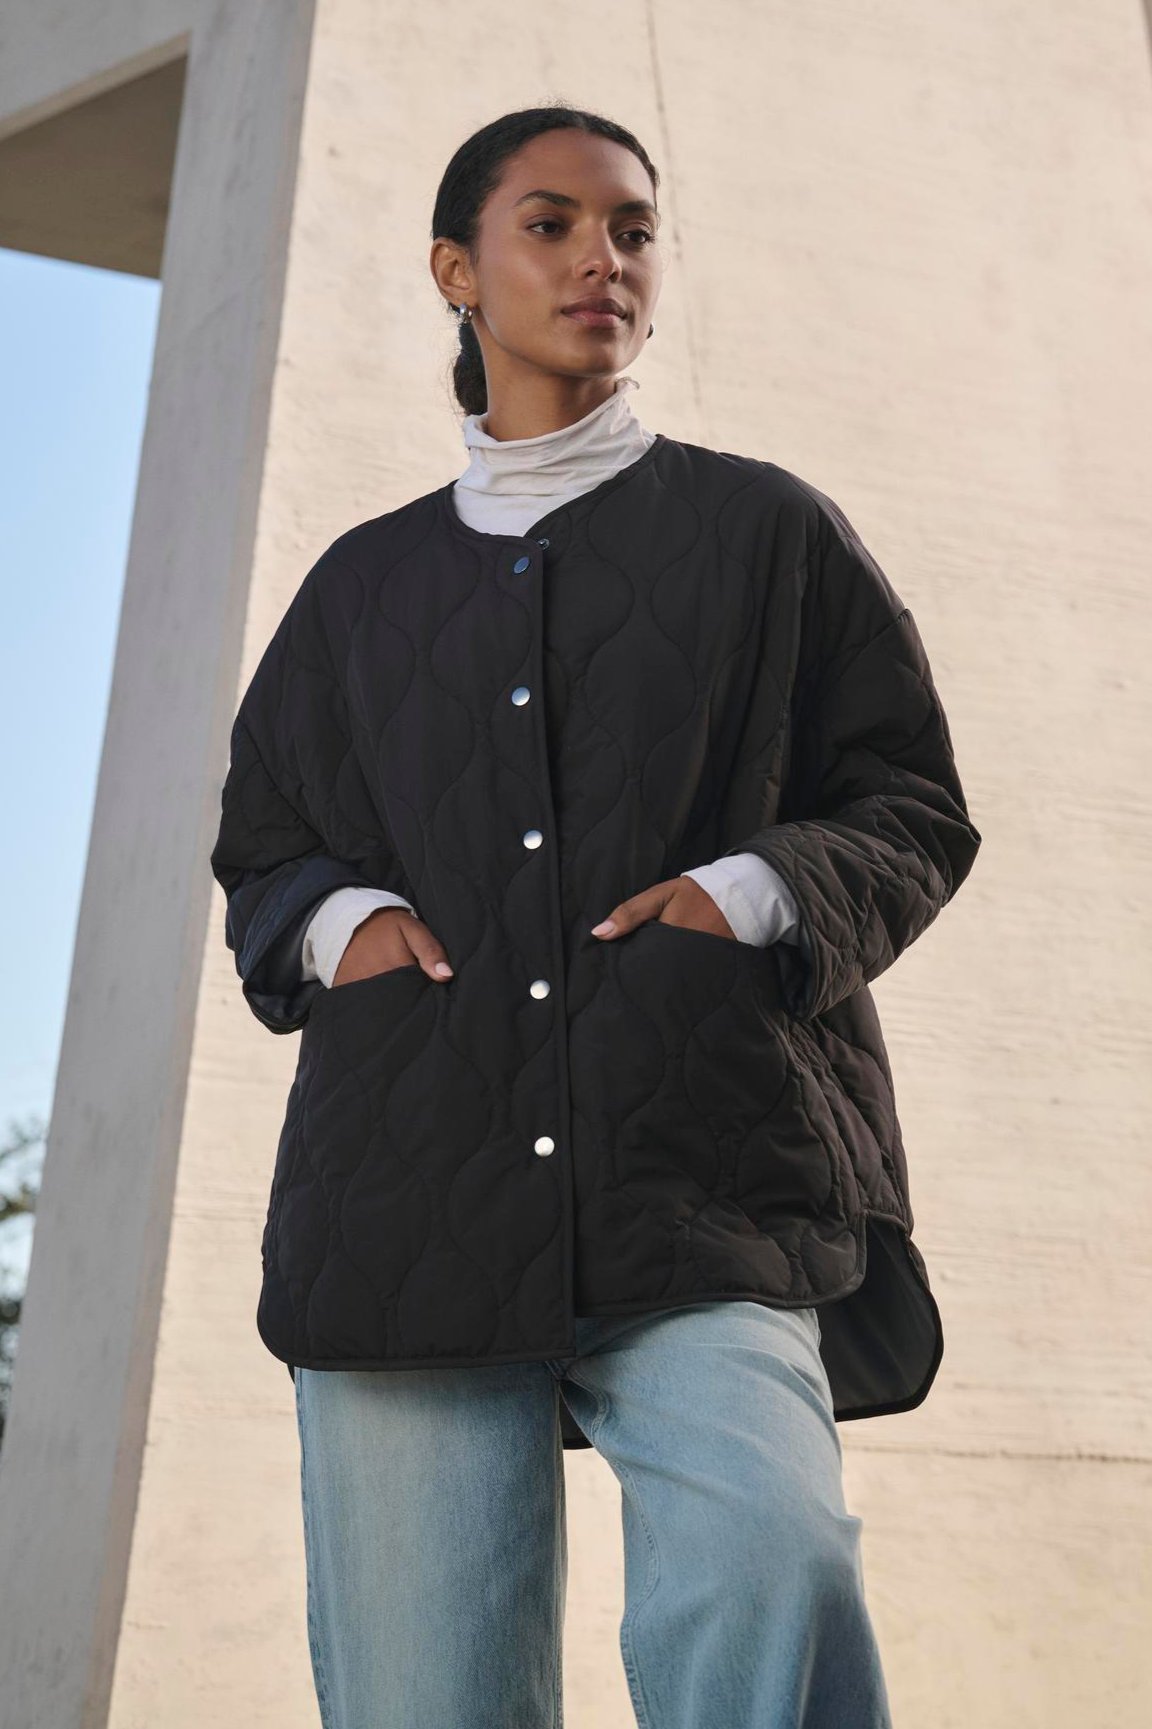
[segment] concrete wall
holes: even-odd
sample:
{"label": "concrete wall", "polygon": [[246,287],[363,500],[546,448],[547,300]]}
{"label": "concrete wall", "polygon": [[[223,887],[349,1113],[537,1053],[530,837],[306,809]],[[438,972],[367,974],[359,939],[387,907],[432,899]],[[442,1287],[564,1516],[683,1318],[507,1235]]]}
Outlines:
{"label": "concrete wall", "polygon": [[[344,527],[442,483],[465,465],[447,376],[453,335],[427,271],[431,202],[444,163],[467,133],[501,111],[558,95],[622,119],[662,169],[668,273],[635,407],[649,427],[793,467],[840,501],[915,613],[933,662],[983,847],[977,872],[945,916],[876,987],[897,1083],[920,1242],[945,1316],[946,1358],[920,1410],[842,1427],[848,1505],[864,1519],[865,1573],[898,1726],[1129,1729],[1149,1713],[1150,1447],[1147,976],[1149,540],[1147,401],[1152,399],[1152,108],[1145,16],[1133,0],[742,4],[677,1],[571,10],[363,0],[225,5],[51,3],[11,7],[0,94],[0,141],[189,51],[164,258],[165,291],[124,611],[10,1427],[0,1467],[0,1729],[316,1723],[306,1645],[297,1448],[288,1376],[255,1336],[260,1227],[296,1039],[272,1039],[247,1013],[222,938],[223,901],[206,874],[232,710],[262,647],[314,555]],[[597,1454],[568,1456],[570,1568],[565,1690],[572,1729],[622,1729],[633,1721],[616,1640],[623,1599],[617,1484]]]}

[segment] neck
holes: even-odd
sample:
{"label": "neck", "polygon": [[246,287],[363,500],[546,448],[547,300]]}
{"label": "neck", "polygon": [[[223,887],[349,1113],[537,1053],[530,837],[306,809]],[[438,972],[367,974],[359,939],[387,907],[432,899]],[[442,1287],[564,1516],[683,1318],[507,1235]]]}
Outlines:
{"label": "neck", "polygon": [[470,454],[470,467],[459,484],[476,491],[515,490],[540,494],[568,486],[573,477],[626,458],[629,450],[641,451],[650,438],[632,412],[628,394],[639,387],[636,380],[625,374],[613,380],[613,391],[578,420],[547,432],[515,438],[497,438],[488,427],[488,414],[466,416],[463,425],[464,440]]}
{"label": "neck", "polygon": [[497,442],[523,441],[561,431],[583,419],[616,393],[617,378],[575,379],[539,375],[514,391],[495,389],[490,395],[487,409],[482,417],[483,429]]}
{"label": "neck", "polygon": [[468,467],[453,485],[457,511],[471,525],[488,531],[521,532],[552,506],[577,497],[620,468],[639,457],[655,438],[633,414],[629,397],[639,387],[637,381],[624,373],[614,380],[614,390],[579,420],[547,432],[515,439],[498,439],[487,429],[487,415],[466,415],[462,429],[469,457]]}

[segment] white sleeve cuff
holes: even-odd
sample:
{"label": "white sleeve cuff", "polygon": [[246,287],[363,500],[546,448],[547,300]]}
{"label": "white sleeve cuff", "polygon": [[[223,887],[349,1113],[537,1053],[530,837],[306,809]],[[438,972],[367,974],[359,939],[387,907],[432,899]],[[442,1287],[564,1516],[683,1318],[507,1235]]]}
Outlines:
{"label": "white sleeve cuff", "polygon": [[322,901],[307,927],[302,950],[302,970],[304,979],[318,979],[329,988],[354,930],[374,911],[385,906],[401,906],[414,910],[405,898],[389,891],[351,886],[335,890]]}
{"label": "white sleeve cuff", "polygon": [[792,891],[774,868],[756,854],[744,852],[724,856],[714,862],[680,873],[692,878],[714,899],[739,940],[762,947],[776,941],[801,942],[799,913]]}

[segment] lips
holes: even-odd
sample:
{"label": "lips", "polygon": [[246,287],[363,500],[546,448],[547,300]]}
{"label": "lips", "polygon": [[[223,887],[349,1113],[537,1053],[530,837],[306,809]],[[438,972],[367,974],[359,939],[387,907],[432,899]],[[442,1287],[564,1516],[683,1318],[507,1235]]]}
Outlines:
{"label": "lips", "polygon": [[588,306],[576,306],[565,310],[564,315],[589,328],[615,328],[624,322],[624,316],[620,313]]}
{"label": "lips", "polygon": [[562,310],[572,312],[587,310],[592,311],[612,312],[623,316],[624,308],[613,296],[590,296],[570,304]]}

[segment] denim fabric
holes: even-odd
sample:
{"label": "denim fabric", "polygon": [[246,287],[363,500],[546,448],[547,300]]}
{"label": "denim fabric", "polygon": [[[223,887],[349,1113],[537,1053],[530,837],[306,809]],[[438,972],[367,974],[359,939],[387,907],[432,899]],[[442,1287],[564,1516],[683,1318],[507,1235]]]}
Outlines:
{"label": "denim fabric", "polygon": [[621,1483],[626,1599],[619,1644],[639,1729],[891,1729],[879,1655],[864,1598],[859,1542],[862,1522],[844,1507],[840,1445],[814,1308],[786,1310],[735,1299],[627,1316],[578,1318],[576,1355],[559,1361],[386,1371],[296,1371],[309,1642],[323,1729],[556,1729],[563,1723],[561,1665],[567,1559],[563,1460],[557,1406],[560,1380],[577,1419]]}

